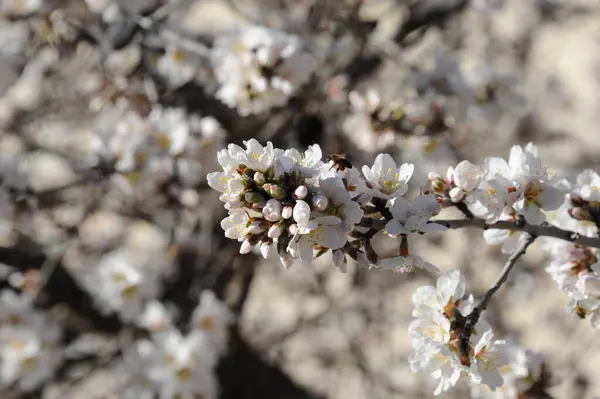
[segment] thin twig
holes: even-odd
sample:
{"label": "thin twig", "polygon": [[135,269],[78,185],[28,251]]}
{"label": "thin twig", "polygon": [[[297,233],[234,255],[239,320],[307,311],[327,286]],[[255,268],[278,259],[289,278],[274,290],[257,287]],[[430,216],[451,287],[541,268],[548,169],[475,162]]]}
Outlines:
{"label": "thin twig", "polygon": [[471,227],[485,230],[490,229],[511,230],[525,232],[533,236],[543,236],[556,238],[564,240],[588,247],[600,248],[600,236],[595,238],[582,236],[578,233],[566,230],[550,225],[538,225],[540,226],[531,225],[518,221],[501,221],[491,224],[487,224],[484,220],[478,219],[466,220],[468,219],[445,220],[434,220],[431,221],[443,225],[451,229],[457,229]]}
{"label": "thin twig", "polygon": [[462,356],[469,357],[469,341],[473,330],[479,319],[481,314],[486,308],[491,298],[500,288],[506,281],[510,272],[514,267],[521,256],[524,255],[529,246],[534,242],[537,236],[528,234],[522,238],[519,245],[507,261],[495,282],[485,293],[485,294],[465,320],[464,327],[461,329],[459,337],[459,345]]}

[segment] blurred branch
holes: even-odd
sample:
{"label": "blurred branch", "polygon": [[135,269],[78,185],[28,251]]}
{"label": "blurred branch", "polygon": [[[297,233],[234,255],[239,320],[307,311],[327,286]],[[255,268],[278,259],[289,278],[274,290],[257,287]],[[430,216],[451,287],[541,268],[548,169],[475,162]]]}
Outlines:
{"label": "blurred branch", "polygon": [[230,347],[228,355],[222,360],[217,368],[217,373],[221,389],[221,398],[226,399],[242,399],[267,398],[290,399],[315,399],[320,398],[296,384],[277,367],[269,364],[262,359],[261,355],[242,338],[238,329],[234,326],[230,333]]}
{"label": "blurred branch", "polygon": [[409,17],[396,34],[393,40],[398,44],[402,45],[410,34],[418,30],[427,28],[435,24],[439,24],[444,22],[457,13],[461,12],[468,5],[468,0],[421,0],[413,3],[409,9]]}

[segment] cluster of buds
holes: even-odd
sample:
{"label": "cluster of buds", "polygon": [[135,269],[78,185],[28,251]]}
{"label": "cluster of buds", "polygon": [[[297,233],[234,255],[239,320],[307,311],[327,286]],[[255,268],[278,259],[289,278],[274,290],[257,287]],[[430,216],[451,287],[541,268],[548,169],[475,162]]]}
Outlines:
{"label": "cluster of buds", "polygon": [[[354,201],[348,189],[352,182],[337,175],[338,170],[321,161],[321,150],[318,145],[311,146],[304,154],[294,149],[285,151],[273,148],[271,142],[264,147],[255,140],[245,141],[246,149],[232,144],[225,150],[219,151],[218,158],[224,172],[215,172],[208,175],[209,185],[222,193],[220,197],[230,215],[220,223],[228,237],[242,242],[240,253],[249,253],[256,245],[265,259],[276,253],[284,265],[289,266],[298,258],[307,263],[311,262],[317,250],[317,257],[330,249],[337,250],[344,247],[356,223],[360,222],[363,212],[358,202]],[[343,263],[345,258],[337,252],[334,258]]]}
{"label": "cluster of buds", "polygon": [[[438,272],[432,265],[409,253],[406,235],[413,233],[420,234],[445,230],[443,226],[428,221],[440,208],[433,195],[419,195],[412,203],[401,197],[409,190],[407,184],[413,173],[414,164],[397,165],[389,154],[381,154],[376,158],[373,166],[363,166],[361,174],[345,157],[338,155],[328,156],[328,162],[321,161],[321,150],[318,145],[313,145],[303,154],[294,149],[287,150],[275,149],[270,142],[264,147],[255,140],[248,140],[245,149],[233,144],[218,153],[218,159],[224,171],[209,174],[208,181],[211,187],[222,193],[220,197],[230,214],[221,223],[227,237],[242,242],[240,252],[247,253],[257,247],[265,258],[277,254],[284,266],[289,266],[296,258],[308,264],[315,258],[331,250],[334,263],[344,271],[347,255],[363,266],[374,266],[400,271],[412,270],[417,267]],[[399,256],[380,259],[370,240],[381,231],[400,239],[402,244]],[[384,213],[390,215],[381,219]]]}

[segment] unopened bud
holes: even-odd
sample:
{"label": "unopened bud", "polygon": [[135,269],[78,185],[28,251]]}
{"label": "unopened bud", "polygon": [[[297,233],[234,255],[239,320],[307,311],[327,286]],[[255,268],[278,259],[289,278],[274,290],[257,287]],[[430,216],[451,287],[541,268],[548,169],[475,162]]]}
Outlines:
{"label": "unopened bud", "polygon": [[260,252],[264,259],[268,259],[272,249],[272,244],[268,242],[264,242],[263,240],[260,245]]}
{"label": "unopened bud", "polygon": [[300,185],[302,186],[297,187],[295,191],[294,192],[295,199],[302,200],[306,197],[308,193],[308,188],[307,190],[306,186]]}
{"label": "unopened bud", "polygon": [[283,232],[285,228],[282,223],[277,223],[272,225],[269,229],[266,235],[270,238],[276,238],[280,236]]}
{"label": "unopened bud", "polygon": [[450,166],[447,171],[446,175],[446,179],[449,184],[452,184],[454,181],[454,174],[455,168],[451,166]]}
{"label": "unopened bud", "polygon": [[261,210],[266,205],[266,201],[263,197],[260,201],[253,204],[252,205],[251,207],[256,210]]}
{"label": "unopened bud", "polygon": [[292,266],[294,262],[294,259],[290,254],[286,253],[282,253],[284,254],[280,254],[280,260],[282,264],[285,268],[288,268]]}
{"label": "unopened bud", "polygon": [[256,203],[259,203],[265,200],[262,194],[258,192],[254,191],[249,191],[244,194],[244,198],[246,202],[252,205]]}
{"label": "unopened bud", "polygon": [[262,233],[265,229],[263,223],[263,221],[260,221],[256,220],[258,221],[253,221],[247,228],[247,233],[250,234],[258,234]]}
{"label": "unopened bud", "polygon": [[462,201],[465,197],[466,193],[462,189],[458,187],[454,187],[454,188],[450,190],[449,194],[450,198],[453,203],[458,203]]}
{"label": "unopened bud", "polygon": [[262,211],[263,215],[264,215],[265,219],[271,222],[276,222],[282,219],[281,213],[282,211],[282,206],[281,202],[275,199],[269,199],[266,203]]}
{"label": "unopened bud", "polygon": [[286,191],[281,187],[277,185],[273,184],[265,184],[264,183],[263,188],[267,194],[276,199],[280,199],[280,200],[286,197]]}
{"label": "unopened bud", "polygon": [[292,217],[293,213],[293,207],[291,206],[285,206],[282,211],[281,215],[283,218],[284,219],[288,219]]}
{"label": "unopened bud", "polygon": [[292,235],[294,235],[298,232],[298,228],[297,224],[291,224],[288,228],[288,232]]}
{"label": "unopened bud", "polygon": [[246,254],[252,251],[253,247],[253,246],[249,239],[245,239],[247,240],[244,240],[240,248],[240,254]]}
{"label": "unopened bud", "polygon": [[318,195],[314,196],[312,202],[313,206],[319,211],[325,211],[328,205],[328,199],[324,195]]}
{"label": "unopened bud", "polygon": [[255,183],[259,186],[262,186],[266,181],[265,176],[260,172],[255,172],[253,176],[253,179]]}

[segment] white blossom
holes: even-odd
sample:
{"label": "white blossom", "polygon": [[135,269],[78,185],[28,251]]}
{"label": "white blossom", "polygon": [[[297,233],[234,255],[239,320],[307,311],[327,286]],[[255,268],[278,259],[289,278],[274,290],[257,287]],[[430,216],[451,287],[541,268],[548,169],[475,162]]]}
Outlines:
{"label": "white blossom", "polygon": [[434,222],[430,222],[429,219],[441,210],[441,206],[433,195],[420,195],[415,198],[413,204],[401,197],[395,198],[392,206],[390,210],[393,217],[386,225],[385,229],[387,233],[393,235],[414,233],[418,232],[423,233],[428,233],[448,230],[445,226]]}
{"label": "white blossom", "polygon": [[368,183],[366,184],[371,188],[370,193],[374,196],[385,199],[390,199],[401,196],[408,190],[408,182],[413,174],[414,168],[413,164],[406,163],[398,167],[392,157],[388,154],[379,154],[376,158],[374,164],[371,168],[363,166],[362,171]]}
{"label": "white blossom", "polygon": [[193,330],[202,331],[206,336],[210,344],[219,355],[223,355],[227,349],[228,341],[228,329],[233,321],[233,315],[226,305],[219,300],[212,291],[204,290],[200,296],[200,301],[197,307],[193,311],[191,319],[191,325]]}

